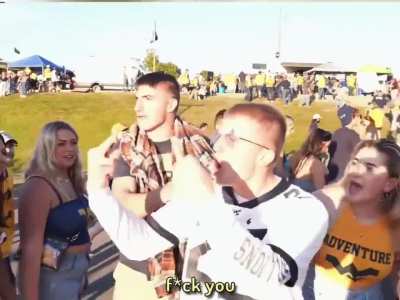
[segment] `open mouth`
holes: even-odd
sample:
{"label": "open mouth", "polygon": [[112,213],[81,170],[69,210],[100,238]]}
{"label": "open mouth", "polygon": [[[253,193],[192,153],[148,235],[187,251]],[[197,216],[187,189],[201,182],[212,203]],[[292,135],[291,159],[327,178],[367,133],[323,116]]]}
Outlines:
{"label": "open mouth", "polygon": [[361,191],[363,187],[359,182],[353,180],[349,182],[349,185],[348,190],[350,195],[352,195],[356,194]]}

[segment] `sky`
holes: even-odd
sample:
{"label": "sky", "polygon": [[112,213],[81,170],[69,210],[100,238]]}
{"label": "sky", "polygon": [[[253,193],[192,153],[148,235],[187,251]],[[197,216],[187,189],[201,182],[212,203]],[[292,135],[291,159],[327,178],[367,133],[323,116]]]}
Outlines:
{"label": "sky", "polygon": [[[379,3],[363,2],[338,3],[294,2],[251,2],[213,3],[209,2],[171,3],[62,3],[9,1],[5,4],[0,4],[0,58],[11,61],[37,54],[73,70],[94,57],[101,58],[105,66],[132,58],[143,58],[149,48],[153,47],[162,62],[172,62],[182,69],[189,69],[191,73],[207,70],[223,73],[249,71],[253,63],[266,63],[269,67],[277,63],[274,54],[278,49],[279,31],[281,31],[280,60],[284,62],[333,62],[337,64],[355,67],[370,63],[392,67],[396,75],[400,73],[400,45],[399,30],[400,2]],[[157,26],[158,42],[150,44],[155,21]],[[14,46],[20,51],[20,55],[13,53]]]}

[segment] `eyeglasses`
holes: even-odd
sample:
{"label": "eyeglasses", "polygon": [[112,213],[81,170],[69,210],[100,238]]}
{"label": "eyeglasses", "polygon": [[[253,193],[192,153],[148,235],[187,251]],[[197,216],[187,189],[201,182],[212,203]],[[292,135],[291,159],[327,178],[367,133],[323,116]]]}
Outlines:
{"label": "eyeglasses", "polygon": [[221,133],[219,138],[224,138],[228,145],[233,146],[233,145],[237,140],[241,140],[258,146],[268,150],[271,150],[271,148],[265,146],[250,140],[236,135],[235,134],[233,130],[229,131],[231,132],[225,133]]}

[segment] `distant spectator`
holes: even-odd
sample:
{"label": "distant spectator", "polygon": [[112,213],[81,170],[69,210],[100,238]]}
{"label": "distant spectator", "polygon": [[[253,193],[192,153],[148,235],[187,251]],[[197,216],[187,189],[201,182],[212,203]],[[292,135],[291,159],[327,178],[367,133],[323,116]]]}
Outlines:
{"label": "distant spectator", "polygon": [[30,84],[29,86],[30,90],[29,92],[31,93],[36,91],[37,89],[37,75],[36,73],[32,71],[30,74],[29,78]]}
{"label": "distant spectator", "polygon": [[346,77],[346,83],[348,90],[349,97],[350,96],[354,96],[354,92],[356,88],[356,78],[354,74],[351,74]]}
{"label": "distant spectator", "polygon": [[44,76],[43,74],[39,74],[37,77],[37,88],[38,92],[44,92],[46,89],[45,83]]}
{"label": "distant spectator", "polygon": [[291,92],[290,83],[286,76],[282,76],[280,81],[276,87],[280,92],[281,98],[284,102],[286,106],[287,105],[291,102],[291,96],[292,98]]}
{"label": "distant spectator", "polygon": [[352,122],[347,127],[355,131],[359,136],[361,140],[365,140],[366,138],[366,123],[365,118],[358,108],[353,108],[353,118]]}
{"label": "distant spectator", "polygon": [[21,98],[26,98],[27,94],[27,88],[26,90],[28,77],[23,70],[19,72],[18,81],[18,90]]}
{"label": "distant spectator", "polygon": [[399,145],[400,145],[400,106],[397,104],[392,108],[390,112],[391,116],[391,122],[390,133],[395,142]]}
{"label": "distant spectator", "polygon": [[6,72],[2,71],[4,72],[1,72],[0,77],[0,97],[2,97],[6,96],[7,77]]}
{"label": "distant spectator", "polygon": [[26,84],[26,89],[28,95],[31,91],[31,82],[30,77],[32,70],[28,67],[27,66],[24,70],[24,72],[27,77]]}
{"label": "distant spectator", "polygon": [[198,100],[199,99],[198,92],[198,88],[192,88],[189,93],[190,99],[194,100]]}
{"label": "distant spectator", "polygon": [[247,74],[246,77],[246,83],[245,96],[245,100],[251,102],[255,97],[255,93],[254,89],[256,89],[254,82],[254,81],[251,74]]}
{"label": "distant spectator", "polygon": [[322,99],[326,99],[326,91],[327,85],[325,76],[321,74],[318,78],[317,81],[318,93],[320,101]]}
{"label": "distant spectator", "polygon": [[302,74],[298,73],[297,75],[296,73],[295,79],[296,77],[297,89],[297,95],[301,95],[303,94],[303,90],[304,78]]}
{"label": "distant spectator", "polygon": [[178,81],[181,87],[182,92],[184,93],[188,92],[190,83],[189,72],[189,70],[187,69],[179,76]]}
{"label": "distant spectator", "polygon": [[58,92],[59,90],[59,76],[57,70],[54,68],[51,72],[52,91],[54,92]]}
{"label": "distant spectator", "polygon": [[351,123],[351,122],[353,118],[354,108],[346,104],[345,101],[342,101],[339,106],[337,111],[337,115],[341,123],[341,127],[344,127]]}
{"label": "distant spectator", "polygon": [[368,115],[365,117],[366,130],[365,135],[365,139],[368,140],[372,140],[377,141],[378,139],[378,132],[374,121],[372,117]]}
{"label": "distant spectator", "polygon": [[227,87],[223,81],[220,81],[218,84],[218,92],[219,94],[223,94],[227,91],[226,90]]}
{"label": "distant spectator", "polygon": [[326,184],[325,177],[328,173],[328,169],[321,160],[321,156],[328,153],[328,148],[332,137],[331,133],[322,129],[318,128],[310,134],[299,150],[290,158],[290,166],[292,182],[296,185],[307,191],[312,192],[323,187]]}
{"label": "distant spectator", "polygon": [[399,95],[399,86],[398,79],[397,81],[394,77],[391,82],[390,88],[391,92],[391,99],[392,101],[396,101],[398,99]]}
{"label": "distant spectator", "polygon": [[264,74],[260,71],[259,71],[255,78],[256,87],[257,91],[257,97],[260,98],[262,97],[262,90],[265,85],[266,78],[265,74]]}
{"label": "distant spectator", "polygon": [[246,80],[246,74],[242,71],[241,71],[238,76],[239,80],[239,91],[240,93],[244,93],[245,92]]}
{"label": "distant spectator", "polygon": [[382,131],[385,114],[384,113],[383,108],[380,107],[379,102],[375,101],[372,101],[372,108],[367,111],[367,116],[369,116],[371,118],[376,129],[376,135],[377,133],[376,139],[380,139],[381,137],[381,131]]}
{"label": "distant spectator", "polygon": [[210,83],[210,94],[211,96],[215,96],[217,93],[217,82],[214,80],[213,79]]}
{"label": "distant spectator", "polygon": [[207,95],[207,86],[204,84],[202,84],[198,90],[198,97],[201,101],[202,100],[206,99]]}
{"label": "distant spectator", "polygon": [[44,70],[44,74],[43,72],[45,83],[45,91],[48,92],[49,92],[51,88],[52,74],[50,67],[48,64]]}
{"label": "distant spectator", "polygon": [[313,132],[314,131],[318,128],[319,128],[319,125],[321,118],[320,114],[317,113],[312,116],[312,118],[309,128],[309,133]]}
{"label": "distant spectator", "polygon": [[308,75],[304,80],[303,90],[302,105],[305,106],[310,106],[313,94],[314,86],[314,81],[311,75]]}
{"label": "distant spectator", "polygon": [[388,103],[389,101],[388,97],[380,90],[379,90],[374,93],[374,94],[372,102],[376,104],[379,108],[384,109]]}
{"label": "distant spectator", "polygon": [[14,72],[10,72],[10,80],[9,78],[10,84],[10,94],[15,94],[17,91],[17,83],[18,79],[15,73]]}
{"label": "distant spectator", "polygon": [[12,94],[11,89],[12,73],[11,71],[8,71],[6,75],[6,95],[10,95]]}
{"label": "distant spectator", "polygon": [[351,128],[354,122],[357,122],[356,115],[352,113],[352,120],[347,125],[340,128],[335,131],[332,136],[332,141],[329,146],[330,160],[328,167],[329,171],[329,174],[327,178],[328,183],[341,179],[343,175],[348,162],[350,161],[351,155],[356,146],[360,141],[360,137],[357,132],[352,129]]}
{"label": "distant spectator", "polygon": [[266,78],[267,97],[267,98],[271,103],[275,98],[275,79],[273,75],[269,71]]}
{"label": "distant spectator", "polygon": [[293,99],[297,97],[297,81],[294,75],[292,74],[287,76],[288,80],[289,80],[290,86],[291,99]]}
{"label": "distant spectator", "polygon": [[332,96],[334,101],[336,102],[336,100],[338,96],[339,92],[340,94],[340,89],[341,89],[339,80],[335,79],[334,78],[332,85],[331,90],[330,92]]}

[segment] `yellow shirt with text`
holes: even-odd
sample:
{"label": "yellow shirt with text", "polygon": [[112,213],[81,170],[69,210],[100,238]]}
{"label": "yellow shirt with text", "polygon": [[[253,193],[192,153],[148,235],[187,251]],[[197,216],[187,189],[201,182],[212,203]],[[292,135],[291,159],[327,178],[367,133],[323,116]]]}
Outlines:
{"label": "yellow shirt with text", "polygon": [[394,260],[394,250],[388,222],[384,217],[373,224],[360,224],[347,204],[343,209],[337,221],[328,232],[325,238],[322,246],[315,258],[316,268],[316,276],[325,276],[334,282],[347,288],[356,290],[370,287],[380,282],[391,273]]}

